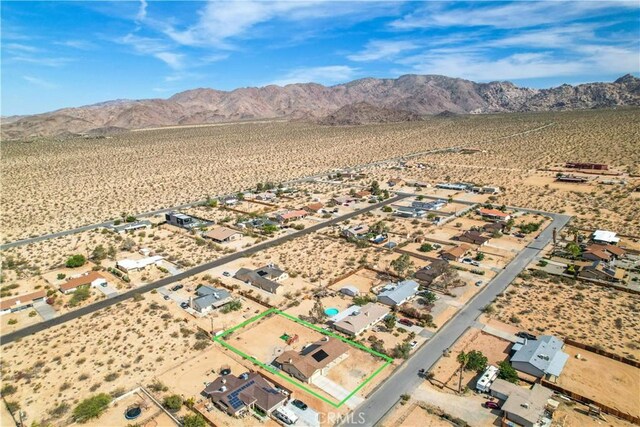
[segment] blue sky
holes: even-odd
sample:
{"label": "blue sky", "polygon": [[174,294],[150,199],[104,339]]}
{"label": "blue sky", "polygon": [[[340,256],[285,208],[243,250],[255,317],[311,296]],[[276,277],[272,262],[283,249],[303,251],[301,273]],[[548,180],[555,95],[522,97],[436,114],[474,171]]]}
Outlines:
{"label": "blue sky", "polygon": [[183,90],[200,87],[230,90],[240,87],[313,81],[330,85],[365,77],[395,77],[405,74],[439,74],[479,81],[510,80],[521,86],[544,87],[593,81],[610,81],[626,73],[640,73],[640,1],[466,2],[264,1],[139,1],[127,2],[2,1],[1,78],[1,115],[28,114],[116,99],[165,98]]}

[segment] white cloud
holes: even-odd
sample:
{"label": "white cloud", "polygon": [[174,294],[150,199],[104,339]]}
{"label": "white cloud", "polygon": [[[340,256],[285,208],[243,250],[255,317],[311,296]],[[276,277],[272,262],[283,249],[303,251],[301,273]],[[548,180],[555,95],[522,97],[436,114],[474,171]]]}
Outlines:
{"label": "white cloud", "polygon": [[154,56],[164,62],[169,66],[174,69],[180,69],[183,67],[183,63],[184,55],[170,52],[159,52],[154,54]]}
{"label": "white cloud", "polygon": [[139,21],[143,21],[146,18],[147,14],[147,7],[148,5],[146,0],[140,0],[140,4],[137,15],[136,16],[136,21],[141,22]]}
{"label": "white cloud", "polygon": [[40,50],[32,46],[18,43],[7,43],[2,46],[8,50],[26,52],[32,53],[34,52],[38,52],[36,51]]}
{"label": "white cloud", "polygon": [[541,25],[572,21],[578,19],[592,18],[599,15],[606,15],[614,12],[620,8],[639,9],[640,2],[634,1],[617,1],[613,2],[597,1],[518,1],[495,6],[489,3],[479,2],[472,3],[472,7],[459,7],[449,8],[444,4],[437,2],[429,3],[419,11],[408,15],[391,23],[392,28],[403,30],[430,27],[459,27],[485,26],[508,29],[531,27]]}
{"label": "white cloud", "polygon": [[374,61],[382,59],[390,59],[396,57],[400,54],[408,51],[417,49],[420,46],[415,43],[410,41],[396,41],[374,40],[367,43],[365,49],[358,53],[347,56],[347,58],[353,61]]}
{"label": "white cloud", "polygon": [[171,51],[171,47],[164,41],[160,39],[139,36],[132,33],[130,33],[125,36],[114,40],[119,43],[131,46],[136,53],[143,55],[150,55],[164,62],[170,67],[174,69],[180,69],[184,67],[184,59],[185,55]]}
{"label": "white cloud", "polygon": [[448,52],[431,52],[406,58],[400,62],[410,67],[404,69],[394,70],[399,74],[411,73],[447,75],[477,81],[511,80],[595,74],[601,73],[606,74],[628,73],[638,69],[637,53],[633,49],[617,48],[602,46],[584,47],[582,55],[571,54],[558,56],[551,52],[541,52],[517,53],[498,58],[492,59],[483,54],[459,52],[455,54]]}
{"label": "white cloud", "polygon": [[90,50],[95,48],[96,46],[95,44],[89,41],[85,40],[66,40],[68,41],[56,42],[57,46],[58,45],[64,46],[76,49],[83,50]]}
{"label": "white cloud", "polygon": [[39,56],[23,55],[18,54],[9,58],[11,61],[20,62],[43,66],[52,67],[61,67],[67,64],[73,60],[69,58],[57,57],[59,58]]}
{"label": "white cloud", "polygon": [[53,89],[58,87],[58,86],[43,79],[37,77],[29,76],[26,75],[21,77],[29,83],[35,86],[46,89]]}
{"label": "white cloud", "polygon": [[339,65],[327,66],[299,68],[292,70],[286,74],[281,78],[269,83],[274,85],[284,86],[288,84],[303,83],[311,83],[334,84],[352,80],[358,70],[349,66]]}

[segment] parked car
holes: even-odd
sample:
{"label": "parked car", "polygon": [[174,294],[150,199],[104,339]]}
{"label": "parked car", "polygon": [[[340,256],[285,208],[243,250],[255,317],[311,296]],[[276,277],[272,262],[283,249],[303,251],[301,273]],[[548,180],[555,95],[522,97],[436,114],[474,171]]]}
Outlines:
{"label": "parked car", "polygon": [[535,340],[536,338],[536,336],[532,334],[522,331],[519,332],[515,334],[515,335],[519,337],[524,338],[528,340]]}
{"label": "parked car", "polygon": [[488,401],[484,403],[484,407],[490,409],[500,409],[500,407],[496,402],[490,401]]}
{"label": "parked car", "polygon": [[474,261],[470,258],[464,258],[462,261],[462,263],[468,264],[472,264],[473,262]]}
{"label": "parked car", "polygon": [[180,305],[181,308],[185,309],[189,308],[189,304],[186,302],[182,302]]}
{"label": "parked car", "polygon": [[483,281],[478,281],[474,284],[477,286],[481,286],[483,285]]}
{"label": "parked car", "polygon": [[439,244],[435,243],[431,245],[433,246],[432,247],[435,249],[440,249],[442,246]]}
{"label": "parked car", "polygon": [[478,267],[480,266],[480,263],[477,261],[473,261],[472,260],[471,265]]}
{"label": "parked car", "polygon": [[168,300],[171,298],[167,295],[165,295],[163,296],[164,300]]}
{"label": "parked car", "polygon": [[294,406],[302,410],[306,410],[308,407],[309,406],[300,400],[296,399],[295,399],[290,403]]}
{"label": "parked car", "polygon": [[417,346],[417,341],[412,341],[410,344],[410,348],[413,349]]}
{"label": "parked car", "polygon": [[225,271],[221,274],[226,277],[230,277],[232,275],[227,271]]}
{"label": "parked car", "polygon": [[178,284],[171,288],[172,292],[173,290],[174,292],[179,290],[183,288],[184,286],[182,284]]}
{"label": "parked car", "polygon": [[102,288],[103,287],[106,288],[108,284],[107,282],[104,282],[100,284]]}
{"label": "parked car", "polygon": [[403,318],[398,321],[398,323],[399,323],[409,327],[414,326],[414,323],[408,319],[404,318]]}
{"label": "parked car", "polygon": [[515,233],[512,235],[518,238],[523,238],[526,236],[522,233]]}

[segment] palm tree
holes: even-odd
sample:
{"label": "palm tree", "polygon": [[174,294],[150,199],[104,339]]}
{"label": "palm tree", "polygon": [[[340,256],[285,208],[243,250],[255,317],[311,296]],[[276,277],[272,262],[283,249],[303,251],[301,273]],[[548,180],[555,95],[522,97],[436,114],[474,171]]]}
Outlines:
{"label": "palm tree", "polygon": [[458,393],[461,393],[462,389],[462,375],[465,368],[469,362],[469,353],[464,353],[466,352],[462,351],[457,355],[457,360],[460,364],[460,370],[459,386]]}

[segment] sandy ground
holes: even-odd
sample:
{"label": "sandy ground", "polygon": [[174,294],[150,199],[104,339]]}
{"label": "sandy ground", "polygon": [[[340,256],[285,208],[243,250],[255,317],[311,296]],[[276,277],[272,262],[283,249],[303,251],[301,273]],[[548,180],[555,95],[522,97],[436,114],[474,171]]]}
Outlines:
{"label": "sandy ground", "polygon": [[175,427],[176,423],[159,407],[152,402],[143,392],[137,392],[116,401],[98,418],[84,424],[89,427],[102,427],[106,426],[115,427],[126,427],[133,423],[124,417],[124,413],[130,405],[141,405],[143,409],[142,414],[133,422],[143,427]]}
{"label": "sandy ground", "polygon": [[640,310],[640,296],[587,283],[566,284],[531,278],[526,280],[518,279],[509,286],[504,294],[495,301],[493,305],[497,311],[495,318],[536,334],[553,334],[562,337],[570,337],[581,343],[597,346],[616,354],[627,357],[640,358],[640,330],[638,326],[638,310]]}
{"label": "sandy ground", "polygon": [[588,407],[577,403],[562,403],[554,414],[554,422],[556,422],[558,426],[567,427],[571,426],[594,427],[631,427],[635,425],[629,422],[616,418],[612,416],[604,415],[606,420],[599,420],[588,415]]}
{"label": "sandy ground", "polygon": [[[491,335],[481,332],[479,329],[473,328],[467,331],[450,349],[450,356],[441,358],[431,370],[434,375],[432,382],[439,390],[442,386],[442,391],[454,393],[457,392],[459,384],[459,364],[456,359],[457,355],[462,351],[468,352],[474,350],[482,352],[488,359],[488,365],[495,365],[508,357],[508,353],[511,343],[507,341]],[[462,379],[462,388],[468,387],[472,390],[475,386],[475,380],[479,373],[471,371],[464,371]]]}
{"label": "sandy ground", "polygon": [[413,427],[417,426],[432,427],[451,427],[450,423],[442,419],[438,416],[432,413],[416,404],[410,404],[402,405],[398,404],[394,410],[381,424],[383,427]]}
{"label": "sandy ground", "polygon": [[49,412],[62,402],[67,402],[73,408],[81,399],[96,393],[104,392],[109,393],[119,389],[129,390],[132,384],[146,384],[157,374],[182,364],[199,353],[193,347],[196,342],[194,326],[186,323],[180,317],[173,315],[158,294],[147,294],[142,301],[129,301],[99,312],[91,316],[77,319],[39,334],[2,347],[3,382],[15,385],[19,390],[7,400],[19,402],[31,421],[51,419]]}
{"label": "sandy ground", "polygon": [[[638,396],[640,396],[640,369],[572,346],[565,346],[564,350],[570,357],[557,382],[562,387],[604,404],[636,416],[640,416],[640,408],[638,404]],[[575,358],[579,353],[580,359]]]}

